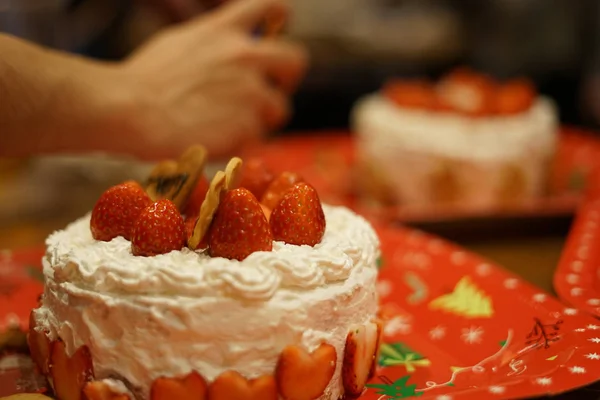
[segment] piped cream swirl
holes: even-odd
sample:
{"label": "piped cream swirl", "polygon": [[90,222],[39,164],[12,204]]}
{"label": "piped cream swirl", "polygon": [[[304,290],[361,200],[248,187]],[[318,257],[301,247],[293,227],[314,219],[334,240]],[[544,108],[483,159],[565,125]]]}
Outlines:
{"label": "piped cream swirl", "polygon": [[109,242],[99,242],[93,239],[89,227],[89,215],[77,220],[66,228],[51,235],[47,241],[47,253],[44,262],[46,275],[58,284],[67,282],[83,289],[105,293],[140,295],[158,294],[189,297],[220,296],[224,295],[251,301],[265,301],[270,299],[280,287],[292,290],[310,289],[346,280],[354,269],[371,268],[378,253],[379,242],[371,226],[361,217],[344,208],[324,205],[327,227],[322,242],[313,247],[288,245],[282,242],[274,242],[273,251],[253,253],[242,262],[220,258],[212,258],[205,254],[185,249],[153,257],[137,257],[131,254],[130,242],[121,237],[116,238]]}

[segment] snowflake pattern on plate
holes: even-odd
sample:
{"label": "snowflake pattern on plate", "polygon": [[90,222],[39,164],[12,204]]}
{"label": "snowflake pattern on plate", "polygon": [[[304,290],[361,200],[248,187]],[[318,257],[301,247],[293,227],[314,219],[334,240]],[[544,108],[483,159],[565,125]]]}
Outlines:
{"label": "snowflake pattern on plate", "polygon": [[507,289],[514,289],[518,286],[519,282],[519,280],[515,278],[509,278],[505,280],[504,281],[504,287]]}
{"label": "snowflake pattern on plate", "polygon": [[463,265],[468,259],[467,254],[461,251],[457,251],[452,253],[451,258],[451,262],[455,265],[459,265],[457,266]]}
{"label": "snowflake pattern on plate", "polygon": [[492,269],[490,265],[486,263],[482,263],[477,266],[475,270],[476,274],[483,277],[487,276],[490,274]]}
{"label": "snowflake pattern on plate", "polygon": [[535,381],[538,385],[543,386],[548,386],[552,384],[552,378],[548,377],[538,377],[540,378],[536,378]]}
{"label": "snowflake pattern on plate", "polygon": [[446,327],[439,325],[432,328],[429,332],[429,337],[431,340],[435,340],[442,339],[446,334]]}
{"label": "snowflake pattern on plate", "polygon": [[412,328],[411,327],[410,318],[405,316],[396,316],[391,319],[385,323],[384,330],[383,328],[384,336],[390,337],[399,334],[405,335],[410,333]]}
{"label": "snowflake pattern on plate", "polygon": [[506,390],[507,389],[503,386],[490,386],[488,389],[490,393],[497,394],[501,394],[505,392]]}
{"label": "snowflake pattern on plate", "polygon": [[392,292],[393,288],[393,286],[390,281],[386,280],[381,280],[377,282],[376,287],[379,296],[382,298],[388,297]]}
{"label": "snowflake pattern on plate", "polygon": [[568,368],[571,373],[574,374],[582,374],[586,373],[586,369],[582,367],[578,366],[573,366]]}
{"label": "snowflake pattern on plate", "polygon": [[582,272],[584,265],[580,260],[577,260],[571,263],[571,270],[577,273],[578,273]]}
{"label": "snowflake pattern on plate", "polygon": [[596,353],[589,353],[585,355],[585,359],[586,358],[590,360],[600,360],[600,354]]}
{"label": "snowflake pattern on plate", "polygon": [[571,296],[576,297],[581,296],[583,293],[583,289],[578,287],[573,287],[575,288],[571,288],[570,292]]}
{"label": "snowflake pattern on plate", "polygon": [[538,293],[534,295],[533,294],[532,299],[533,301],[538,303],[542,303],[546,300],[547,296],[546,294],[542,293]]}
{"label": "snowflake pattern on plate", "polygon": [[21,319],[17,315],[13,313],[10,313],[6,315],[4,324],[10,329],[10,328],[14,328],[19,327],[21,323]]}
{"label": "snowflake pattern on plate", "polygon": [[466,343],[470,344],[474,344],[482,342],[482,338],[484,331],[482,327],[471,326],[471,327],[462,329],[461,339]]}
{"label": "snowflake pattern on plate", "polygon": [[575,274],[569,274],[566,276],[566,280],[569,284],[574,285],[578,283],[579,283],[580,279],[579,275]]}

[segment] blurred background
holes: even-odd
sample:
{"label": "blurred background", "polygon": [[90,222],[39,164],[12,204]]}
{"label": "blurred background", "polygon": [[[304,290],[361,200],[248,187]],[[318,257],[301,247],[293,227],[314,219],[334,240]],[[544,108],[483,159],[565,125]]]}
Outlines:
{"label": "blurred background", "polygon": [[[286,130],[335,128],[346,127],[350,106],[360,95],[378,89],[382,82],[392,76],[437,76],[457,65],[467,65],[500,78],[522,75],[532,78],[541,92],[549,95],[558,101],[564,123],[596,127],[600,121],[600,105],[594,95],[600,72],[600,4],[594,0],[331,0],[292,0],[294,16],[287,30],[288,35],[303,42],[309,47],[312,58],[311,70],[296,99],[295,117]],[[0,31],[8,32],[53,47],[102,59],[120,59],[161,27],[178,21],[178,0],[0,0]],[[211,8],[218,0],[197,0],[199,9]]]}
{"label": "blurred background", "polygon": [[[347,130],[349,112],[356,99],[379,88],[384,81],[393,76],[424,76],[435,78],[457,65],[467,65],[500,78],[523,75],[532,79],[540,91],[556,100],[564,124],[596,129],[600,122],[600,3],[591,0],[293,0],[294,17],[286,34],[306,44],[311,52],[312,66],[295,100],[295,115],[280,135],[290,135],[300,131],[312,135],[322,130]],[[60,157],[25,160],[0,160],[0,248],[40,245],[48,233],[89,210],[103,189],[128,177],[143,175],[149,167],[130,160],[99,158]],[[0,0],[0,30],[52,47],[101,59],[116,60],[124,57],[158,29],[179,19],[176,0]],[[551,277],[570,223],[570,215],[550,222],[539,221],[536,233],[525,237],[507,227],[505,236],[499,234],[506,222],[496,221],[496,226],[484,225],[489,235],[465,235],[465,229],[472,221],[426,227],[521,273],[532,282],[549,289]],[[198,6],[204,10],[215,5],[204,0]]]}

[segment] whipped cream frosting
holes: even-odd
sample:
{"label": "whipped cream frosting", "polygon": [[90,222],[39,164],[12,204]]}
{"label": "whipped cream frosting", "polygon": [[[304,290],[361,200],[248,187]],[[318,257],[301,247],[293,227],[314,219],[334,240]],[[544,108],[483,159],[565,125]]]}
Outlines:
{"label": "whipped cream frosting", "polygon": [[353,127],[365,146],[375,146],[379,142],[378,149],[391,153],[397,150],[421,151],[439,155],[471,160],[508,160],[518,158],[531,151],[538,151],[548,155],[553,152],[556,146],[557,116],[556,107],[549,98],[539,97],[529,110],[515,115],[473,118],[450,112],[437,112],[399,107],[381,95],[375,94],[361,99],[355,106],[352,113]]}
{"label": "whipped cream frosting", "polygon": [[355,265],[372,263],[377,243],[366,221],[349,218],[349,210],[324,206],[328,217],[326,231],[322,242],[313,247],[290,245],[275,241],[271,252],[255,252],[241,262],[218,257],[213,258],[206,254],[186,249],[152,257],[140,257],[132,255],[130,242],[122,237],[118,237],[109,242],[99,242],[92,238],[89,226],[89,215],[71,224],[65,230],[57,232],[48,238],[46,258],[44,262],[46,275],[56,282],[104,293],[148,295],[159,294],[195,297],[226,295],[247,300],[269,300],[279,288],[300,289],[310,289],[347,279]]}
{"label": "whipped cream frosting", "polygon": [[96,378],[124,377],[138,398],[147,398],[151,382],[159,376],[178,376],[197,369],[209,382],[226,370],[233,369],[250,378],[265,374],[272,374],[281,350],[289,344],[303,345],[309,352],[324,342],[334,345],[338,353],[337,371],[322,399],[337,398],[342,391],[340,377],[345,338],[352,326],[373,320],[377,307],[375,288],[379,243],[375,232],[366,220],[345,208],[324,205],[327,227],[322,241],[314,247],[290,245],[274,241],[273,252],[256,252],[242,261],[215,258],[185,249],[153,257],[132,256],[129,242],[120,237],[108,242],[94,241],[89,230],[89,214],[48,238],[44,269],[47,281],[42,305],[34,314],[38,323],[50,331],[50,337],[61,337],[70,353],[80,346],[87,345],[93,357]]}

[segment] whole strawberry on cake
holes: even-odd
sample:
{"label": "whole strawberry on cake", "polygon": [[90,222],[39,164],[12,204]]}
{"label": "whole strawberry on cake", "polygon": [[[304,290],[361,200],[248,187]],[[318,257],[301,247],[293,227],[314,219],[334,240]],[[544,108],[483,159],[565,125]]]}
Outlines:
{"label": "whole strawberry on cake", "polygon": [[353,128],[357,137],[361,187],[371,200],[388,205],[426,206],[445,204],[458,205],[472,209],[504,206],[537,198],[545,194],[551,165],[556,151],[558,132],[558,112],[550,99],[539,94],[531,82],[521,78],[505,81],[496,80],[484,74],[467,69],[457,69],[436,82],[417,80],[394,80],[387,82],[379,92],[366,96],[358,101],[353,110]]}
{"label": "whole strawberry on cake", "polygon": [[322,204],[315,189],[292,171],[276,175],[257,159],[244,164],[236,157],[210,180],[203,174],[207,154],[202,147],[193,147],[179,158],[158,164],[146,183],[127,182],[108,189],[98,200],[92,212],[49,237],[43,262],[46,285],[39,307],[32,311],[28,338],[32,357],[49,381],[58,400],[208,399],[213,400],[333,400],[358,398],[375,369],[381,327],[376,320],[377,304],[375,285],[380,244],[369,222],[345,208]]}

